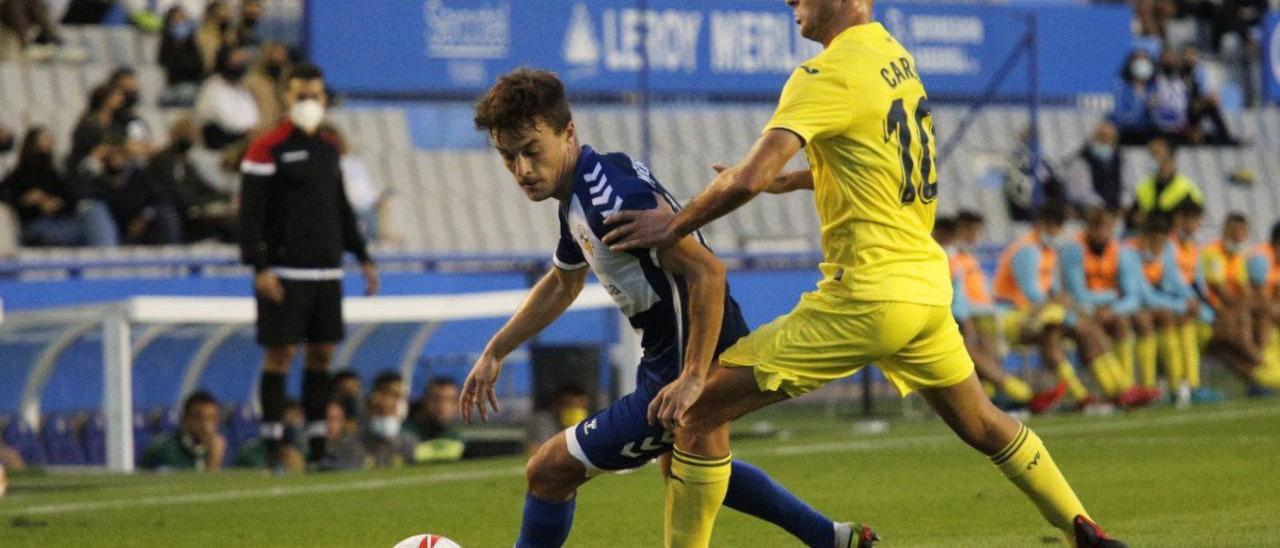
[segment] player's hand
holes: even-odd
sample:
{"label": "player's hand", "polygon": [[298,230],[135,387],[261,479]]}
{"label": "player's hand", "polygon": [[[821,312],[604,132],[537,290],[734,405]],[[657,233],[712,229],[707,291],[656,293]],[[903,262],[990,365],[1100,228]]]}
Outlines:
{"label": "player's hand", "polygon": [[380,278],[376,266],[372,263],[364,263],[361,267],[365,283],[365,296],[374,296],[378,294],[380,290]]}
{"label": "player's hand", "polygon": [[255,276],[254,284],[256,293],[277,304],[283,303],[285,295],[283,286],[278,276],[273,272],[269,270],[264,270]]}
{"label": "player's hand", "polygon": [[459,404],[464,422],[468,425],[472,423],[473,412],[478,411],[481,422],[487,422],[488,414],[486,407],[486,401],[494,413],[500,411],[495,390],[496,382],[502,368],[501,360],[487,353],[482,353],[480,357],[467,377],[462,389]]}
{"label": "player's hand", "polygon": [[677,426],[682,425],[684,414],[697,400],[701,394],[705,385],[705,378],[699,375],[683,375],[663,388],[651,402],[647,410],[647,418],[650,425],[660,423],[667,432],[674,432]]}
{"label": "player's hand", "polygon": [[648,210],[625,210],[610,215],[604,219],[605,225],[611,227],[602,240],[612,251],[623,251],[642,248],[664,248],[674,243],[677,239],[671,229],[671,221],[675,218],[675,213],[667,202],[659,197],[656,208]]}

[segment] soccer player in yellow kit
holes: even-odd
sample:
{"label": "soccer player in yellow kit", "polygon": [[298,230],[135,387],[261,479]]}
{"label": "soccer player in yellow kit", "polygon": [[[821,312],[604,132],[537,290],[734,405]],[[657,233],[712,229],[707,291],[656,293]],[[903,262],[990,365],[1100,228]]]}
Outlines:
{"label": "soccer player in yellow kit", "polygon": [[[614,249],[662,247],[748,202],[759,193],[812,188],[822,229],[823,279],[791,311],[758,329],[721,354],[720,366],[706,379],[686,379],[704,384],[699,398],[656,398],[648,415],[676,433],[665,515],[666,546],[708,546],[717,512],[726,491],[731,460],[728,429],[730,420],[771,403],[798,396],[875,362],[903,395],[916,389],[963,440],[983,453],[1036,504],[1044,517],[1080,547],[1122,547],[1093,523],[1036,434],[996,408],[984,394],[949,308],[952,298],[947,256],[931,236],[938,196],[931,111],[912,56],[873,18],[870,0],[787,0],[805,38],[823,43],[824,51],[797,68],[782,91],[777,111],[745,159],[721,172],[705,191],[680,212],[620,212],[605,220],[613,229],[603,240]],[[784,165],[803,147],[811,169],[783,174]],[[865,526],[857,547],[871,546],[875,538]]]}

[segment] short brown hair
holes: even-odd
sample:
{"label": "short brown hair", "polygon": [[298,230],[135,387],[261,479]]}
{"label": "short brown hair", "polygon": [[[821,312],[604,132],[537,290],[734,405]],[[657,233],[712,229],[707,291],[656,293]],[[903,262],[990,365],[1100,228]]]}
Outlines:
{"label": "short brown hair", "polygon": [[477,129],[488,131],[491,136],[504,131],[533,128],[540,120],[558,134],[564,131],[572,119],[563,84],[553,72],[522,67],[500,77],[476,105],[474,120]]}

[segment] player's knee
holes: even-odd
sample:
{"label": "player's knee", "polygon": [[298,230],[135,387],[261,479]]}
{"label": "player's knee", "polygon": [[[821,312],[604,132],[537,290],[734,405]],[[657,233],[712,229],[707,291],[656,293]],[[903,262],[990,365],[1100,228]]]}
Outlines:
{"label": "player's knee", "polygon": [[289,366],[297,354],[297,348],[293,346],[279,346],[277,347],[267,347],[265,354],[265,359],[264,368],[273,373],[287,373]]}
{"label": "player's knee", "polygon": [[540,498],[551,500],[563,500],[572,495],[583,480],[582,474],[573,465],[577,463],[567,452],[555,450],[554,444],[547,443],[526,463],[526,481],[529,492]]}
{"label": "player's knee", "polygon": [[305,359],[305,367],[309,370],[316,370],[323,371],[328,369],[333,355],[333,350],[325,347],[312,346],[307,348]]}

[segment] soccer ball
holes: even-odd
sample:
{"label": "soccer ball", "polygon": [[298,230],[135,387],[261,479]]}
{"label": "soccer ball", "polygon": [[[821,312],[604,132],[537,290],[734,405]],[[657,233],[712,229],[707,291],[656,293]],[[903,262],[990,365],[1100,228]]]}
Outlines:
{"label": "soccer ball", "polygon": [[393,548],[461,548],[459,544],[447,538],[438,535],[430,534],[420,534],[405,539],[396,544]]}

